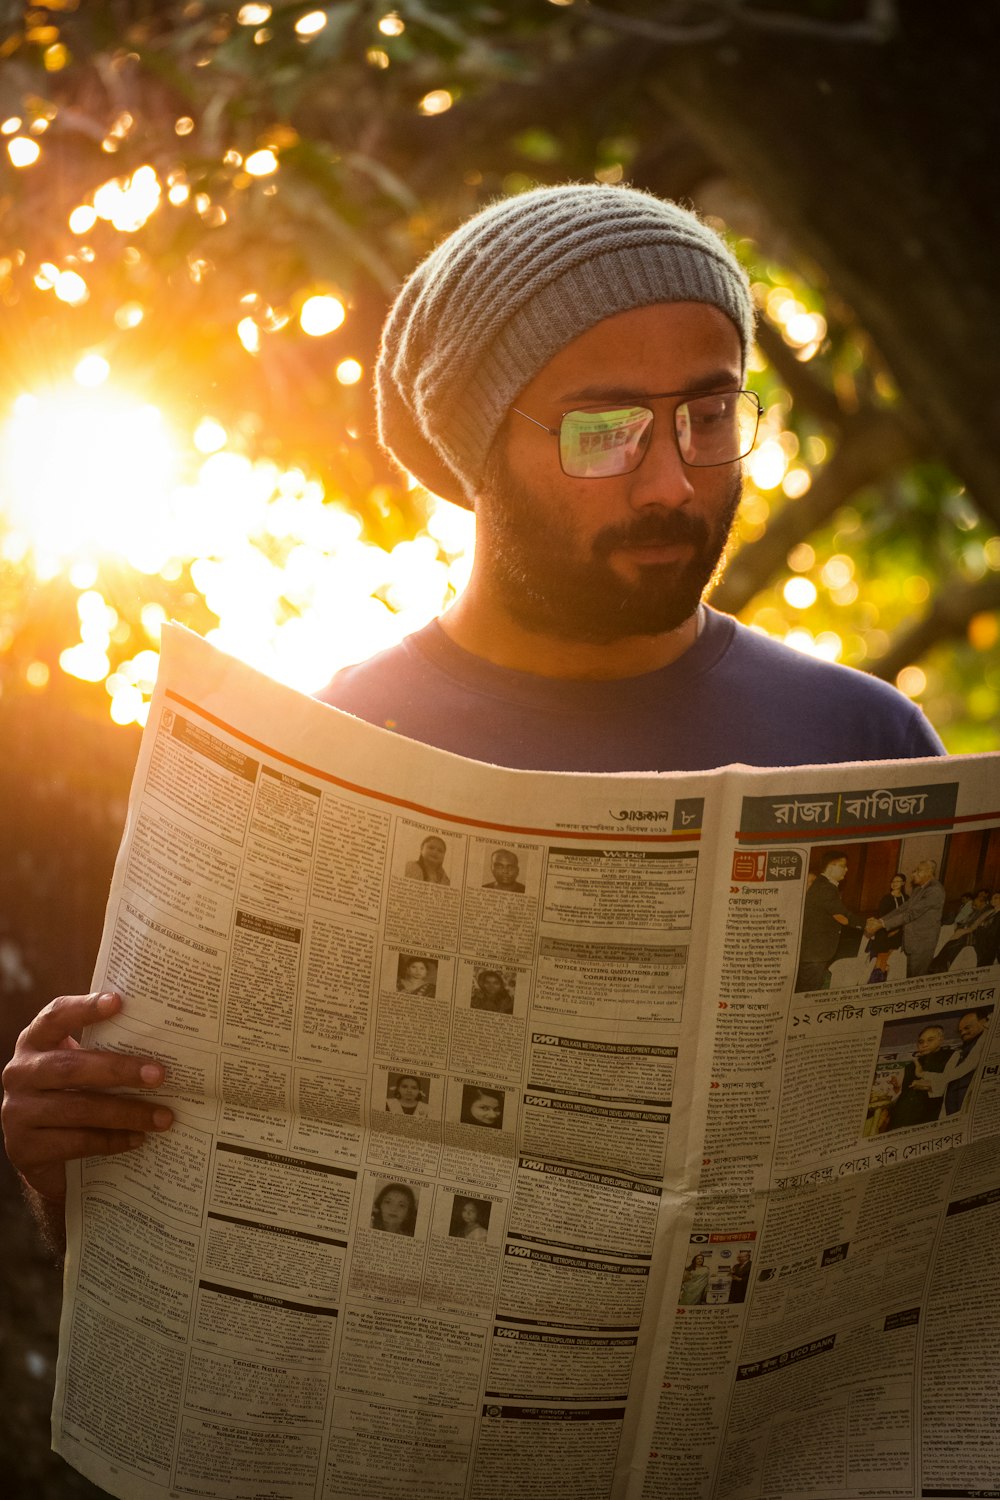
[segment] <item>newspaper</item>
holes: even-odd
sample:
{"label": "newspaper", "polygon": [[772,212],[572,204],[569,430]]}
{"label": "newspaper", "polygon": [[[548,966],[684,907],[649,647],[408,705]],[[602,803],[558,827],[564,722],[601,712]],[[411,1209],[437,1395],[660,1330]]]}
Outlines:
{"label": "newspaper", "polygon": [[424,1500],[792,1500],[796,1497],[1000,1496],[1000,1094],[996,943],[966,941],[936,917],[866,928],[894,875],[933,860],[950,896],[1000,882],[1000,756],[660,776],[532,774],[472,763],[369,726],[274,683],[172,627],[138,762],[94,983],[124,993],[124,1014],[91,1030],[88,1043],[161,1059],[176,1124],[131,1154],[79,1163],[70,1174],[69,1243],[53,1423],[54,1447],[81,1472],[123,1500],[202,1495],[237,1500]]}

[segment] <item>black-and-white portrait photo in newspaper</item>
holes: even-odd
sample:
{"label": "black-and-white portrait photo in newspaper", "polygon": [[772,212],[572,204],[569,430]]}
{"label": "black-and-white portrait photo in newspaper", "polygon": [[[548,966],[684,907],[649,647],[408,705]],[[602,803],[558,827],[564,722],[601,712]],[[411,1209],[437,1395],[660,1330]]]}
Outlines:
{"label": "black-and-white portrait photo in newspaper", "polygon": [[428,1103],[430,1095],[430,1078],[404,1072],[388,1072],[385,1109],[388,1113],[425,1119],[429,1113]]}
{"label": "black-and-white portrait photo in newspaper", "polygon": [[429,957],[407,953],[399,953],[395,986],[397,992],[433,998],[436,992],[438,961]]}
{"label": "black-and-white portrait photo in newspaper", "polygon": [[509,1015],[514,1013],[517,976],[515,972],[496,968],[482,967],[475,970],[469,1003],[471,1009]]}
{"label": "black-and-white portrait photo in newspaper", "polygon": [[525,882],[525,869],[522,865],[522,858],[515,850],[504,847],[497,847],[487,851],[485,856],[482,883],[482,888],[512,894],[524,894],[527,888]]}
{"label": "black-and-white portrait photo in newspaper", "polygon": [[505,1090],[476,1085],[463,1085],[460,1118],[462,1123],[498,1130],[503,1128],[505,1101]]}
{"label": "black-and-white portrait photo in newspaper", "polygon": [[454,1197],[448,1231],[450,1237],[478,1243],[487,1242],[492,1204],[489,1200],[456,1194]]}
{"label": "black-and-white portrait photo in newspaper", "polygon": [[445,867],[448,853],[448,846],[444,838],[434,833],[423,838],[405,861],[402,874],[408,879],[443,886],[451,886],[451,879]]}
{"label": "black-and-white portrait photo in newspaper", "polygon": [[419,1195],[419,1191],[407,1183],[390,1180],[378,1184],[372,1201],[371,1218],[371,1228],[379,1231],[413,1237],[416,1229]]}

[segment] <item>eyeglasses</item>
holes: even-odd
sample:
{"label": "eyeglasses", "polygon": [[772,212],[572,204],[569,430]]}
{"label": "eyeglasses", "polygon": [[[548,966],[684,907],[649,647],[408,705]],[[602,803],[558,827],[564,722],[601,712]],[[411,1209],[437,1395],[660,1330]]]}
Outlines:
{"label": "eyeglasses", "polygon": [[[630,473],[640,465],[648,449],[654,423],[654,413],[645,403],[577,409],[563,414],[558,428],[549,427],[516,407],[511,410],[558,439],[561,469],[570,478],[613,477]],[[690,467],[710,467],[732,463],[746,456],[753,449],[762,407],[757,393],[747,390],[688,395],[684,390],[643,396],[643,402],[682,398],[673,409],[673,426],[680,459]]]}

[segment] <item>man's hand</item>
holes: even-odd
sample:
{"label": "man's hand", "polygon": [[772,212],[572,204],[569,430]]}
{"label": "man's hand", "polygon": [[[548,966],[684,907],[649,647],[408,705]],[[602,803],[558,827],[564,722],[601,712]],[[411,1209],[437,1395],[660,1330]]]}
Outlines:
{"label": "man's hand", "polygon": [[172,1111],[150,1100],[108,1092],[121,1088],[151,1089],[163,1082],[164,1068],[152,1059],[82,1048],[72,1034],[93,1022],[107,1018],[121,1009],[121,997],[112,993],[59,997],[46,1006],[21,1033],[14,1055],[3,1072],[4,1095],[2,1121],[7,1155],[26,1183],[51,1205],[60,1204],[66,1195],[65,1162],[80,1157],[114,1154],[136,1148],[144,1142],[146,1132],[167,1130],[173,1121]]}
{"label": "man's hand", "polygon": [[884,927],[884,923],[879,919],[875,917],[871,917],[867,919],[865,926],[865,936],[869,938],[873,937],[876,933]]}

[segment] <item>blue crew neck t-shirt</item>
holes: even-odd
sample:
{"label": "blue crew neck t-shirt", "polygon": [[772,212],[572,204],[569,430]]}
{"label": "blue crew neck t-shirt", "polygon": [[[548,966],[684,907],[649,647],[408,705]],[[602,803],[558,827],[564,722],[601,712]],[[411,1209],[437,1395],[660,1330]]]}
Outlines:
{"label": "blue crew neck t-shirt", "polygon": [[436,621],[370,660],[342,669],[316,697],[355,716],[418,741],[477,760],[518,769],[599,772],[701,771],[733,763],[771,767],[943,755],[944,746],[919,709],[890,685],[856,670],[806,656],[743,626],[730,617],[702,607],[702,627],[694,644],[676,661],[656,671],[623,679],[584,681],[547,677],[497,666],[456,646]]}

